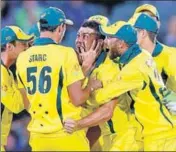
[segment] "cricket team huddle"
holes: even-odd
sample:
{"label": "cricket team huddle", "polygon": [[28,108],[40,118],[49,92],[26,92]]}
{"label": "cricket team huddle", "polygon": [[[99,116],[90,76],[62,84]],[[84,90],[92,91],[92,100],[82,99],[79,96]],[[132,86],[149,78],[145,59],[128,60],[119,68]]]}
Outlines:
{"label": "cricket team huddle", "polygon": [[[73,26],[73,21],[67,19],[63,11],[54,7],[47,8],[42,12],[38,21],[27,34],[19,27],[15,26],[7,26],[1,29],[1,151],[5,151],[5,147],[7,143],[7,139],[11,126],[13,113],[18,113],[25,109],[29,112],[31,118],[27,129],[30,133],[29,143],[31,147],[32,151],[176,151],[176,48],[167,46],[159,42],[156,38],[160,28],[160,17],[156,7],[149,4],[145,4],[138,7],[128,21],[118,21],[112,24],[107,17],[100,15],[91,16],[83,22],[78,31],[75,43],[75,49],[61,45],[62,40],[65,34],[67,26]],[[16,80],[9,68],[16,61]]]}

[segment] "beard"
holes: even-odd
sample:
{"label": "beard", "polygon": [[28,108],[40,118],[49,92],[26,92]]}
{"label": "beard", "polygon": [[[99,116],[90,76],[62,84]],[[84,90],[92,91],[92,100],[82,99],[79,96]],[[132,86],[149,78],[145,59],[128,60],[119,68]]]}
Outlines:
{"label": "beard", "polygon": [[121,56],[118,52],[119,51],[110,51],[110,59],[114,59]]}

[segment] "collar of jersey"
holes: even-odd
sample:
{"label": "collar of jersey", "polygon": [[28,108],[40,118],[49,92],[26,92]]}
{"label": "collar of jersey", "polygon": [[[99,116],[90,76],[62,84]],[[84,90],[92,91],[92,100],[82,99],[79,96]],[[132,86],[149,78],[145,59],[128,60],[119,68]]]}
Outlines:
{"label": "collar of jersey", "polygon": [[132,45],[124,54],[122,54],[119,60],[120,63],[123,64],[127,64],[129,62],[135,57],[142,52],[141,51],[141,50],[137,44]]}
{"label": "collar of jersey", "polygon": [[107,52],[103,50],[98,57],[95,62],[95,66],[93,70],[92,68],[92,70],[87,74],[89,77],[95,68],[97,68],[103,63],[104,63],[105,60],[107,55]]}
{"label": "collar of jersey", "polygon": [[52,44],[56,44],[52,39],[48,38],[38,38],[34,41],[34,45],[45,45]]}
{"label": "collar of jersey", "polygon": [[156,42],[156,45],[152,54],[153,57],[155,57],[159,55],[162,51],[163,50],[163,46],[158,42]]}
{"label": "collar of jersey", "polygon": [[1,63],[5,68],[9,74],[10,75],[9,69],[7,68],[2,59],[1,58]]}

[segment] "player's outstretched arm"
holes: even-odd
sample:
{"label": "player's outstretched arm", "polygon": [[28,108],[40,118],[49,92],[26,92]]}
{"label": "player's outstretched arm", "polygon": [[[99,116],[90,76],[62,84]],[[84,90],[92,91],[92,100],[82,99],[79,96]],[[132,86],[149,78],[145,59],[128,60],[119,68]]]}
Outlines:
{"label": "player's outstretched arm", "polygon": [[107,121],[112,118],[115,106],[116,106],[117,102],[117,100],[115,99],[103,105],[95,111],[87,116],[79,120],[77,120],[69,119],[65,120],[64,125],[65,130],[69,133],[73,133],[74,131],[89,127],[95,126],[99,125],[99,124]]}
{"label": "player's outstretched arm", "polygon": [[69,94],[69,96],[72,102],[75,106],[80,106],[84,104],[89,97],[92,91],[96,90],[97,89],[102,87],[102,85],[101,81],[97,80],[95,79],[97,78],[90,78],[87,86],[85,87],[87,88],[82,89],[82,81],[78,81],[72,84],[67,87]]}

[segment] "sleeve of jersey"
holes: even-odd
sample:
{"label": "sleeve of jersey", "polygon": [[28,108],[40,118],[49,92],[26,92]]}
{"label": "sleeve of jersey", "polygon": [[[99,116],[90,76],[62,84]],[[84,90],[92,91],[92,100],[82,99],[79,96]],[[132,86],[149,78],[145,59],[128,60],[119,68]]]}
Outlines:
{"label": "sleeve of jersey", "polygon": [[16,87],[14,84],[10,84],[8,80],[4,74],[0,75],[2,76],[1,81],[1,101],[4,106],[14,113],[18,113],[24,109],[24,106],[22,97],[20,92]]}
{"label": "sleeve of jersey", "polygon": [[66,76],[67,86],[77,81],[84,79],[84,76],[81,68],[78,61],[76,54],[73,49],[70,49],[68,52],[66,61],[65,65],[64,69],[65,67],[65,69]]}
{"label": "sleeve of jersey", "polygon": [[142,88],[144,84],[144,78],[143,78],[141,73],[139,72],[134,73],[136,72],[130,73],[130,72],[126,74],[121,76],[122,75],[119,75],[116,81],[114,81],[108,85],[104,88],[100,89],[96,91],[95,100],[100,103],[102,103],[102,104],[107,102],[114,98],[118,97],[124,93],[135,89]]}
{"label": "sleeve of jersey", "polygon": [[167,67],[165,68],[166,74],[167,72],[168,78],[166,84],[167,87],[175,92],[176,92],[176,54],[175,51],[169,59]]}

